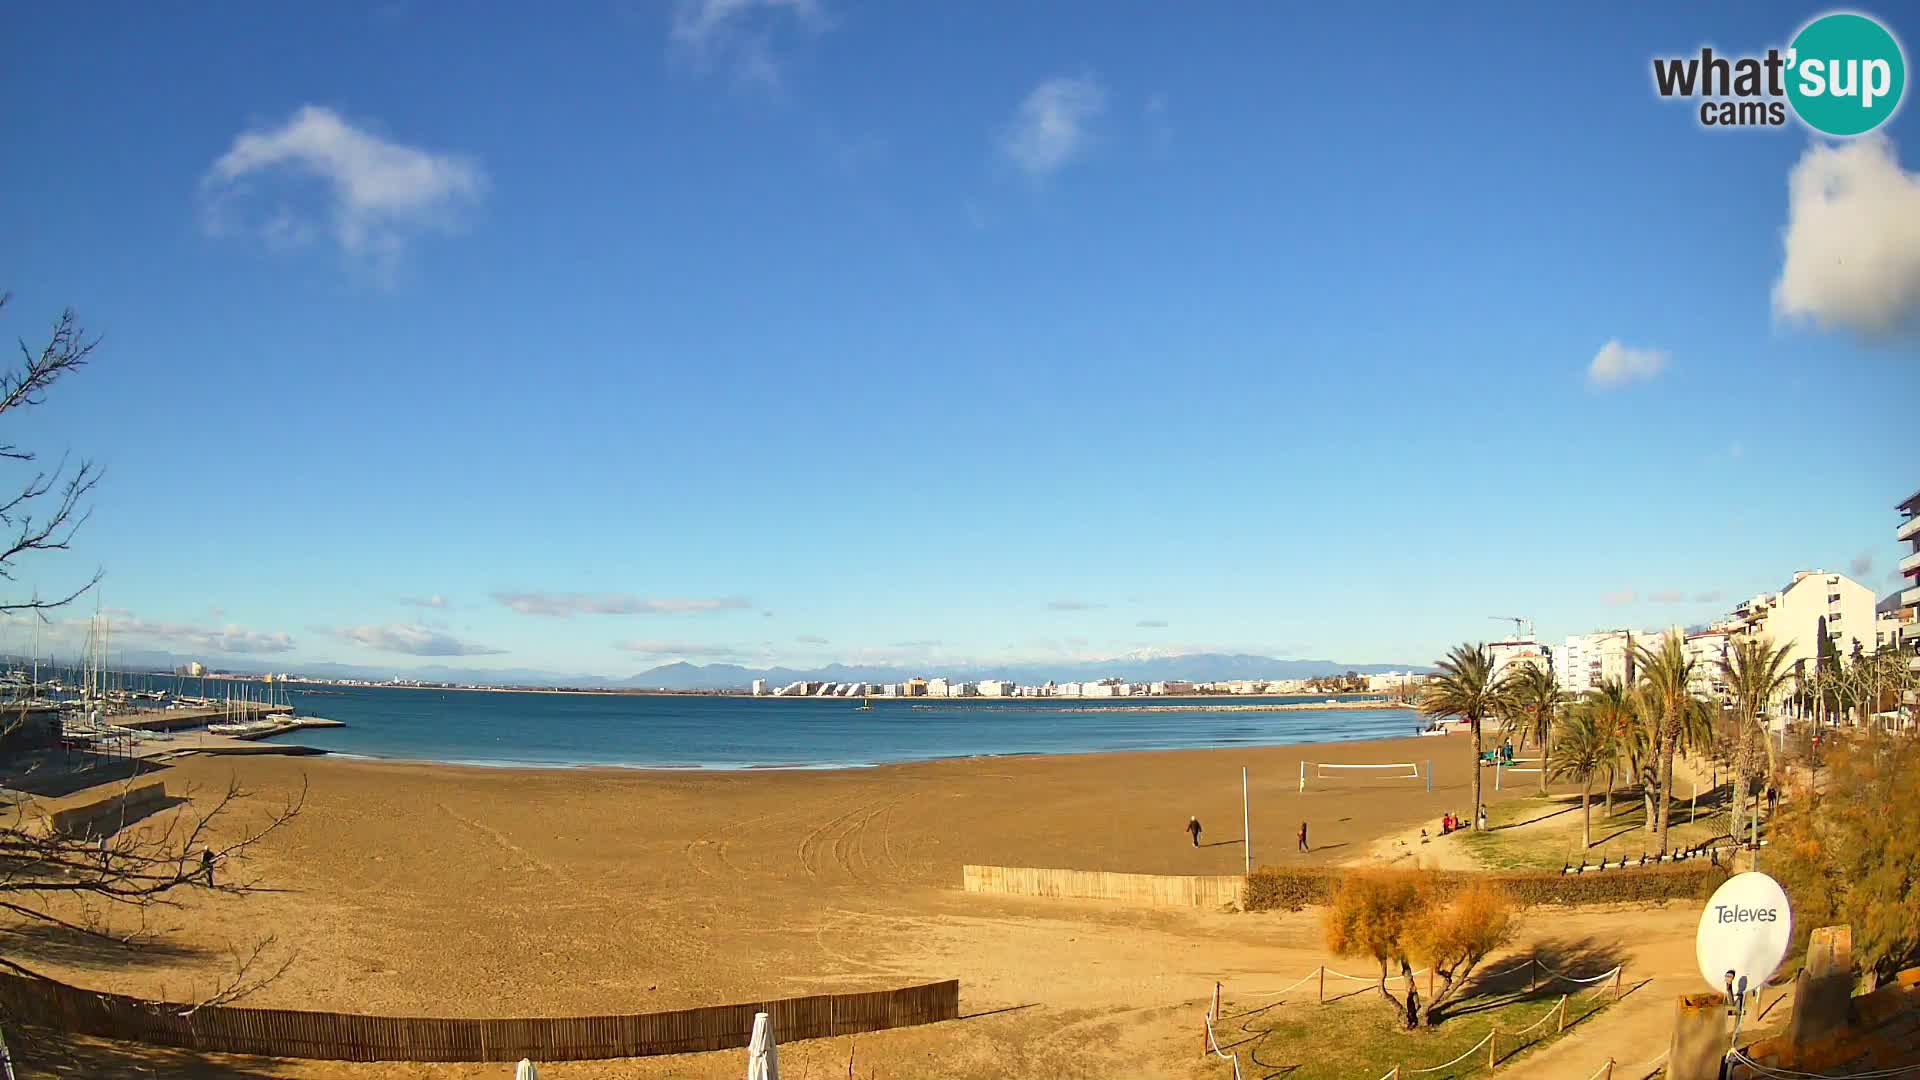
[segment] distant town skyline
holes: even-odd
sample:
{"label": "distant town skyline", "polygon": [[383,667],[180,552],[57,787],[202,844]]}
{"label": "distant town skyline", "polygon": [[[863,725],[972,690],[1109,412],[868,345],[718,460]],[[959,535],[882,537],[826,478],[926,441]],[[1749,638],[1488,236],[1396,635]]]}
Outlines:
{"label": "distant town skyline", "polygon": [[[1870,137],[1831,143],[1797,127],[1715,134],[1650,86],[1650,56],[1779,43],[1807,9],[1513,10],[1489,25],[1414,25],[1390,12],[954,7],[932,32],[923,12],[877,5],[687,2],[637,11],[488,12],[454,22],[391,4],[255,14],[43,7],[16,13],[19,39],[89,43],[17,57],[11,159],[61,163],[8,174],[4,331],[31,344],[67,305],[104,340],[93,362],[17,421],[6,442],[107,466],[73,549],[23,562],[8,595],[57,594],[99,569],[118,648],[293,671],[324,664],[631,675],[674,661],[808,668],[836,662],[938,669],[1204,652],[1420,665],[1523,616],[1548,640],[1613,627],[1699,624],[1809,568],[1847,574],[1880,596],[1898,587],[1893,505],[1916,487],[1910,431],[1920,313],[1920,114],[1908,107]],[[1332,50],[1274,59],[1274,40],[1367,41],[1397,123]],[[4,647],[78,649],[92,595],[43,626],[7,622]]]}

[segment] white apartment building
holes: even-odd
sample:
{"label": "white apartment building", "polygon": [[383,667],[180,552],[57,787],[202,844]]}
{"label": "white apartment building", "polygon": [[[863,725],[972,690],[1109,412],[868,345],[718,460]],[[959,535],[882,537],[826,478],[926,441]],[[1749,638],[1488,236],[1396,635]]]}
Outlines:
{"label": "white apartment building", "polygon": [[1552,658],[1554,671],[1563,689],[1574,696],[1597,690],[1605,681],[1614,680],[1626,684],[1629,680],[1631,650],[1637,636],[1629,630],[1610,630],[1581,635],[1567,636]]}
{"label": "white apartment building", "polygon": [[950,686],[949,681],[943,677],[938,677],[925,681],[925,696],[932,697],[946,697],[950,696],[949,690]]}
{"label": "white apartment building", "polygon": [[981,680],[977,685],[978,695],[984,697],[1003,697],[1014,696],[1017,688],[1012,682],[1000,680]]}
{"label": "white apartment building", "polygon": [[1823,624],[1834,651],[1843,657],[1851,653],[1856,640],[1863,650],[1873,647],[1875,628],[1875,598],[1872,591],[1842,575],[1815,570],[1797,572],[1790,583],[1778,592],[1760,594],[1736,606],[1733,616],[1735,626],[1731,638],[1766,638],[1777,646],[1786,646],[1788,668],[1810,672],[1817,659],[1819,634]]}
{"label": "white apartment building", "polygon": [[754,696],[764,696],[767,692],[767,680],[762,678],[753,680],[751,684],[751,691]]}
{"label": "white apartment building", "polygon": [[1526,639],[1490,642],[1488,648],[1493,660],[1493,675],[1496,680],[1505,677],[1509,668],[1515,664],[1532,664],[1551,669],[1551,661],[1549,650],[1536,641]]}
{"label": "white apartment building", "polygon": [[[1366,676],[1367,690],[1371,692],[1385,692],[1408,686],[1414,686],[1424,682],[1426,676],[1409,672],[1390,672]],[[1274,684],[1269,684],[1271,689]]]}
{"label": "white apartment building", "polygon": [[1055,696],[1070,697],[1076,697],[1081,696],[1082,684],[1075,682],[1059,683],[1054,690]]}
{"label": "white apartment building", "polygon": [[1896,532],[1896,540],[1909,544],[1909,550],[1896,567],[1905,580],[1904,586],[1899,595],[1896,617],[1903,623],[1901,640],[1904,648],[1914,653],[1911,664],[1920,670],[1920,490],[1901,502],[1897,508],[1903,518]]}
{"label": "white apartment building", "polygon": [[1696,696],[1711,700],[1730,701],[1730,692],[1723,675],[1722,664],[1727,655],[1732,634],[1731,625],[1716,624],[1703,631],[1686,637],[1687,655],[1693,663],[1693,670],[1688,689]]}

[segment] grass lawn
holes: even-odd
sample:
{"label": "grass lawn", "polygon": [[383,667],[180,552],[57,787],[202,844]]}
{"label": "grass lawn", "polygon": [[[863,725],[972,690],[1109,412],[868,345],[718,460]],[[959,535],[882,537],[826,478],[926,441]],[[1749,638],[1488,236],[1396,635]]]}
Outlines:
{"label": "grass lawn", "polygon": [[[1496,980],[1500,986],[1455,1002],[1450,1015],[1434,1028],[1407,1032],[1373,985],[1339,981],[1341,998],[1318,1005],[1312,983],[1276,1001],[1225,999],[1216,1033],[1224,1051],[1238,1055],[1245,1080],[1280,1076],[1290,1080],[1366,1080],[1383,1075],[1398,1064],[1404,1070],[1436,1067],[1468,1051],[1497,1028],[1501,1033],[1493,1042],[1500,1065],[1560,1036],[1558,1020],[1551,1018],[1565,989],[1544,985],[1530,993],[1523,974],[1514,987],[1515,976]],[[1613,1003],[1611,989],[1603,988],[1573,994],[1566,1005],[1566,1034],[1576,1034],[1582,1021]],[[1422,1076],[1430,1080],[1482,1075],[1488,1071],[1488,1048],[1483,1046],[1456,1065]],[[1216,1072],[1231,1074],[1226,1063],[1215,1060]],[[1335,980],[1329,979],[1328,994],[1335,993]],[[1532,1027],[1526,1034],[1508,1034]]]}
{"label": "grass lawn", "polygon": [[[1489,831],[1471,833],[1460,838],[1466,849],[1488,869],[1559,869],[1565,864],[1597,863],[1603,856],[1613,862],[1658,850],[1653,836],[1645,831],[1645,804],[1636,792],[1616,792],[1613,817],[1605,816],[1602,799],[1597,792],[1591,806],[1594,846],[1582,853],[1582,821],[1578,796],[1531,797],[1488,805]],[[1689,801],[1673,802],[1668,843],[1675,849],[1726,836],[1730,819],[1722,798],[1702,792],[1696,819]]]}

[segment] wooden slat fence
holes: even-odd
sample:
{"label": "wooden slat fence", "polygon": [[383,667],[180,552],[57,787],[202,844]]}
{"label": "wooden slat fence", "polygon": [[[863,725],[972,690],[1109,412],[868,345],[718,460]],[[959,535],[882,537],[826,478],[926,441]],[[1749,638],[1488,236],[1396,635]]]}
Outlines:
{"label": "wooden slat fence", "polygon": [[963,887],[966,892],[1039,897],[1113,900],[1133,903],[1207,908],[1242,907],[1246,880],[1240,875],[1195,876],[1153,875],[1043,868],[993,866],[968,864],[963,866]]}
{"label": "wooden slat fence", "polygon": [[648,1014],[552,1018],[471,1019],[394,1017],[291,1010],[211,1006],[183,1015],[181,1006],[89,991],[52,980],[0,972],[0,1013],[16,1022],[116,1039],[202,1051],[346,1061],[487,1062],[587,1060],[735,1049],[747,1046],[756,1012],[770,1013],[779,1042],[867,1032],[957,1019],[959,983],[953,980],[884,991],[821,995]]}

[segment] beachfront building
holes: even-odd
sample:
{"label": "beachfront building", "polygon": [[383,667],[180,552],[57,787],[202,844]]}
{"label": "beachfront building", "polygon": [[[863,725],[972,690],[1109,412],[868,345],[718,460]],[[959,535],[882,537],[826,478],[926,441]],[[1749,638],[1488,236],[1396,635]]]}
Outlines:
{"label": "beachfront building", "polygon": [[1909,550],[1897,565],[1900,576],[1904,579],[1895,614],[1903,625],[1902,642],[1904,649],[1914,654],[1910,664],[1920,671],[1920,491],[1916,491],[1896,507],[1903,517],[1896,533],[1896,539],[1909,545]]}
{"label": "beachfront building", "polygon": [[1488,648],[1493,660],[1493,675],[1496,680],[1505,677],[1511,667],[1517,664],[1530,664],[1551,669],[1550,651],[1543,645],[1530,639],[1516,639],[1489,643]]}
{"label": "beachfront building", "polygon": [[920,677],[914,677],[901,685],[901,697],[922,697],[929,696],[929,681]]}
{"label": "beachfront building", "polygon": [[1857,641],[1863,651],[1873,645],[1875,597],[1872,591],[1842,575],[1813,570],[1796,572],[1790,582],[1778,592],[1760,594],[1735,606],[1733,638],[1767,638],[1777,646],[1787,646],[1789,666],[1810,668],[1819,655],[1819,637],[1823,628],[1835,654],[1849,655]]}
{"label": "beachfront building", "polygon": [[1008,697],[1013,696],[1018,688],[1010,681],[989,679],[981,681],[975,686],[980,697]]}
{"label": "beachfront building", "polygon": [[943,677],[937,677],[926,681],[925,687],[925,696],[942,698],[951,696],[949,692],[949,681]]}
{"label": "beachfront building", "polygon": [[1732,703],[1731,689],[1726,682],[1722,666],[1727,656],[1733,629],[1731,623],[1715,623],[1705,630],[1687,635],[1685,642],[1688,657],[1693,666],[1688,688],[1696,697],[1728,704]]}
{"label": "beachfront building", "polygon": [[1553,666],[1562,688],[1571,694],[1578,695],[1599,689],[1604,682],[1611,680],[1629,685],[1633,672],[1632,649],[1637,637],[1633,631],[1616,629],[1580,635],[1567,636],[1553,656]]}
{"label": "beachfront building", "polygon": [[762,678],[753,680],[751,684],[751,691],[754,696],[763,696],[767,694],[767,680]]}

